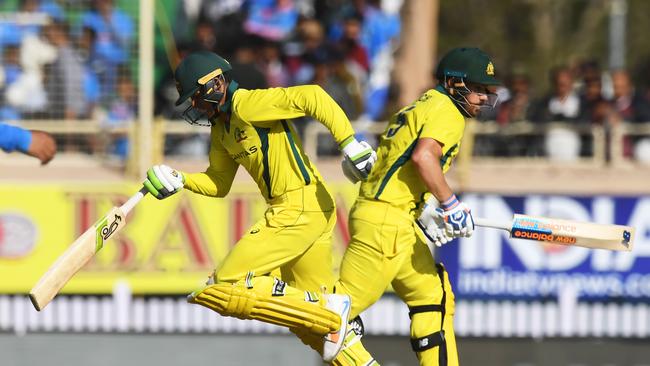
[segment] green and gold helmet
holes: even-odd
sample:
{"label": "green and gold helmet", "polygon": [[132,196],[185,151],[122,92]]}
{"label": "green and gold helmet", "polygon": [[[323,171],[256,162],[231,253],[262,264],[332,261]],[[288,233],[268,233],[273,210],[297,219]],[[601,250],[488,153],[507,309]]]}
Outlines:
{"label": "green and gold helmet", "polygon": [[[223,58],[214,53],[206,51],[201,51],[190,54],[182,60],[176,69],[174,75],[179,96],[175,104],[179,106],[200,90],[199,96],[206,102],[214,104],[216,109],[224,94],[220,89],[221,83],[225,84],[227,80],[225,74],[232,69],[230,63]],[[191,124],[210,126],[209,121],[199,122],[201,120],[207,120],[207,112],[190,104],[183,113],[185,120]]]}
{"label": "green and gold helmet", "polygon": [[477,48],[462,47],[453,49],[443,56],[436,70],[436,77],[441,86],[455,103],[457,107],[467,118],[471,116],[466,107],[471,104],[466,97],[471,93],[476,93],[487,97],[485,101],[478,107],[482,108],[494,108],[498,101],[498,95],[493,92],[495,86],[501,85],[500,81],[496,78],[494,65],[490,57],[484,52]]}
{"label": "green and gold helmet", "polygon": [[177,106],[181,104],[190,97],[201,87],[205,85],[209,80],[213,79],[217,76],[226,73],[232,69],[228,61],[214,53],[207,51],[201,51],[190,54],[184,58],[175,70],[174,76],[179,94],[179,97],[175,103]]}
{"label": "green and gold helmet", "polygon": [[461,48],[456,48],[448,52],[441,60],[438,65],[436,72],[436,77],[440,82],[451,77],[461,78],[466,82],[488,86],[502,85],[495,76],[495,69],[491,58],[484,52],[477,48],[471,48],[463,47]]}

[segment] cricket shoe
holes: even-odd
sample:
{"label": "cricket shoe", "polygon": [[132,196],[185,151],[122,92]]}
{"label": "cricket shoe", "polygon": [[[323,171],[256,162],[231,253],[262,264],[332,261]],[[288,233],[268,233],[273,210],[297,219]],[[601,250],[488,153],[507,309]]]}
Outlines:
{"label": "cricket shoe", "polygon": [[351,306],[351,298],[347,295],[329,294],[327,298],[326,308],[332,311],[340,316],[340,327],[338,331],[327,334],[324,338],[324,341],[322,357],[324,361],[328,363],[335,359],[342,348],[345,339]]}

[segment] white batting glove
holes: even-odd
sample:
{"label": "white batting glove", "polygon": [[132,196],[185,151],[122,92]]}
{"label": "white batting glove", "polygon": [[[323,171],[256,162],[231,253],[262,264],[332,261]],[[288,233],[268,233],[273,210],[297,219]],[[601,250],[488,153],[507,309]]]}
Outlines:
{"label": "white batting glove", "polygon": [[152,195],[159,199],[164,199],[176,193],[182,189],[184,185],[184,178],[183,174],[165,165],[155,165],[147,171],[147,177],[143,183],[143,184]]}
{"label": "white batting glove", "polygon": [[351,136],[340,145],[346,161],[349,161],[349,166],[346,167],[345,162],[342,166],[344,174],[354,183],[360,180],[366,180],[374,163],[376,162],[377,156],[375,152],[367,142],[364,141],[358,142],[354,136]]}
{"label": "white batting glove", "polygon": [[458,237],[469,237],[473,234],[474,228],[474,222],[469,207],[457,199],[456,195],[452,195],[449,199],[441,203],[440,207],[436,209],[439,216],[443,219],[447,235],[455,238]]}
{"label": "white batting glove", "polygon": [[436,210],[437,206],[437,201],[433,197],[428,200],[416,222],[416,223],[430,243],[438,247],[451,241],[453,238],[447,235],[444,222],[442,218]]}

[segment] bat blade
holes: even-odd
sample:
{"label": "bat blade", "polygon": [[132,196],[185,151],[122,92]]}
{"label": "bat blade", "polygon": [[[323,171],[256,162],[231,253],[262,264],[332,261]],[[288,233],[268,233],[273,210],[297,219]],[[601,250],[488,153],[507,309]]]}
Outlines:
{"label": "bat blade", "polygon": [[58,258],[30,291],[29,297],[36,310],[40,311],[52,300],[65,285],[103,246],[106,240],[114,236],[126,223],[124,211],[119,207],[113,207],[109,213],[98,221],[73,242],[67,250],[62,254]]}
{"label": "bat blade", "polygon": [[512,228],[510,229],[511,237],[516,238],[533,240],[570,246],[579,246],[596,249],[604,249],[622,251],[632,251],[635,231],[633,227],[618,225],[608,225],[549,218],[516,214],[513,219]]}

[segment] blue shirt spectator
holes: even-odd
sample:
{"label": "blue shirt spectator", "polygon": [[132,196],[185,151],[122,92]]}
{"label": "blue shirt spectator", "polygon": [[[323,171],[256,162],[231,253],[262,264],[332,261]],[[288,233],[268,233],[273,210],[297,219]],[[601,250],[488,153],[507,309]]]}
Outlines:
{"label": "blue shirt spectator", "polygon": [[298,14],[292,1],[290,0],[250,0],[248,17],[244,25],[245,30],[250,33],[255,34],[270,40],[283,40],[292,31],[296,24],[298,18]]}
{"label": "blue shirt spectator", "polygon": [[90,28],[96,33],[96,39],[95,50],[101,57],[114,64],[121,64],[128,61],[130,43],[134,33],[134,27],[132,19],[125,13],[117,9],[113,8],[112,0],[95,0],[95,5],[94,9],[84,14],[81,19],[81,26]]}

